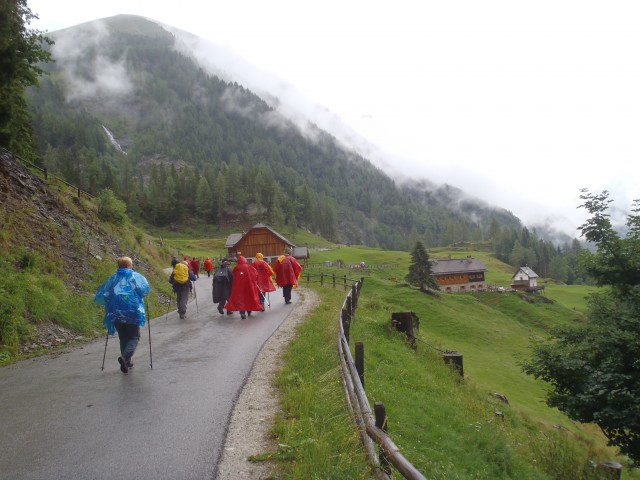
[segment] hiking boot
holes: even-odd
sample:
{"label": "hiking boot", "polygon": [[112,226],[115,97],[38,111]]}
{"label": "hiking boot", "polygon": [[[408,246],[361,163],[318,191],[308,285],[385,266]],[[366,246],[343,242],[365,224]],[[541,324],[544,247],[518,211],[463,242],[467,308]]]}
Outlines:
{"label": "hiking boot", "polygon": [[246,319],[246,315],[243,313],[241,313],[241,319]]}
{"label": "hiking boot", "polygon": [[182,319],[184,319],[186,315],[187,314],[182,313],[180,315],[179,313],[179,318]]}
{"label": "hiking boot", "polygon": [[248,310],[247,314],[250,318],[252,312],[250,310],[249,312]]}
{"label": "hiking boot", "polygon": [[233,311],[231,311],[227,310],[227,315],[233,315]]}
{"label": "hiking boot", "polygon": [[222,307],[218,307],[218,310],[220,314],[224,314],[224,309]]}
{"label": "hiking boot", "polygon": [[123,357],[118,357],[118,361],[120,365],[120,368],[121,372],[126,373],[124,374],[128,373],[128,367]]}

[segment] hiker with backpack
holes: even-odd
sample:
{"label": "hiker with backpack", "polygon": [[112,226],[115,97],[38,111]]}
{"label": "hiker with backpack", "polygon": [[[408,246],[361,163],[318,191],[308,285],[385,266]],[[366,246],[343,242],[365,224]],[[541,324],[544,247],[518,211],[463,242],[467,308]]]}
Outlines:
{"label": "hiker with backpack", "polygon": [[292,251],[291,247],[286,247],[283,255],[278,258],[273,268],[276,276],[276,282],[283,290],[283,296],[286,304],[291,304],[291,295],[292,289],[298,287],[298,280],[302,271],[302,267],[299,263],[296,258],[292,256]]}
{"label": "hiker with backpack", "polygon": [[180,262],[174,258],[172,261],[173,270],[169,279],[169,283],[173,285],[173,290],[176,294],[177,300],[177,307],[180,319],[184,319],[186,315],[188,296],[192,286],[192,282],[196,281],[196,277],[186,261]]}
{"label": "hiker with backpack", "polygon": [[213,264],[212,260],[208,257],[206,257],[206,259],[204,261],[204,269],[207,273],[207,276],[210,277],[213,269]]}
{"label": "hiker with backpack", "polygon": [[259,289],[260,301],[264,311],[265,297],[268,293],[277,290],[271,279],[274,274],[274,272],[269,263],[265,262],[263,253],[256,253],[255,259],[251,265],[257,272],[257,281]]}
{"label": "hiker with backpack", "polygon": [[[214,274],[212,282],[212,296],[213,302],[218,304],[217,308],[220,314],[224,314],[224,307],[231,294],[233,279],[233,273],[230,267],[230,263],[227,258],[223,258],[219,267]],[[231,315],[234,313],[228,310],[226,315]]]}
{"label": "hiker with backpack", "polygon": [[193,272],[197,279],[198,277],[199,279],[200,262],[198,258],[197,257],[193,257],[191,261],[191,267]]}
{"label": "hiker with backpack", "polygon": [[248,314],[250,316],[252,311],[263,311],[264,309],[260,302],[259,297],[257,279],[257,271],[247,263],[246,257],[240,255],[238,258],[238,264],[233,270],[233,281],[231,294],[225,307],[228,311],[240,311],[241,318],[245,319]]}
{"label": "hiker with backpack", "polygon": [[118,270],[99,289],[94,299],[94,304],[105,306],[105,316],[103,322],[108,331],[108,335],[113,335],[118,332],[121,355],[118,359],[122,373],[127,373],[133,366],[132,359],[140,338],[140,327],[144,326],[146,318],[144,299],[150,292],[150,287],[146,278],[138,272],[133,271],[133,265],[131,257],[122,257],[117,260]]}

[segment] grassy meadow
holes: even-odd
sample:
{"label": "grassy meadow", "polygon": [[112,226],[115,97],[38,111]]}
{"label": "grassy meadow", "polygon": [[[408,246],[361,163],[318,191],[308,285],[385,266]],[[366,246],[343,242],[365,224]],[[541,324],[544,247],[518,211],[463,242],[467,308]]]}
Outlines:
{"label": "grassy meadow", "polygon": [[[352,353],[356,342],[364,342],[366,391],[371,404],[380,401],[386,405],[390,435],[406,457],[429,479],[582,479],[599,478],[591,464],[614,459],[624,465],[623,478],[640,478],[640,474],[606,445],[605,439],[595,426],[577,424],[545,404],[545,385],[521,373],[520,362],[529,355],[532,340],[546,337],[553,326],[584,321],[586,297],[594,288],[547,283],[543,294],[534,296],[514,292],[425,295],[403,281],[410,263],[410,254],[359,247],[313,248],[306,273],[365,278],[358,311],[351,329]],[[280,478],[371,478],[363,472],[362,448],[353,427],[343,430],[349,421],[337,363],[337,323],[345,291],[326,282],[322,288],[317,283],[308,285],[321,295],[322,303],[303,326],[286,355],[286,366],[278,378],[283,410],[274,431],[281,448],[266,455],[277,462]],[[496,260],[487,251],[468,249],[440,249],[429,252],[431,258],[475,256],[488,265],[487,282],[508,287],[515,269]],[[421,320],[416,350],[410,347],[402,334],[395,332],[390,323],[391,312],[414,311]],[[463,355],[465,375],[463,380],[443,363],[442,351],[457,351]],[[364,263],[381,269],[339,269],[325,266],[338,260],[349,266]],[[509,403],[500,402],[495,394],[504,394]]]}
{"label": "grassy meadow", "polygon": [[[303,289],[312,288],[321,296],[321,304],[301,327],[285,356],[286,363],[276,380],[283,406],[273,430],[279,446],[278,450],[253,457],[254,462],[270,458],[277,466],[277,478],[315,478],[322,479],[371,478],[357,431],[348,415],[336,352],[339,311],[346,293],[342,287],[332,288],[329,280],[321,287],[314,276],[321,273],[354,279],[365,278],[357,316],[351,328],[352,350],[355,342],[364,342],[366,389],[370,402],[384,402],[389,418],[389,433],[404,454],[428,479],[598,479],[591,464],[614,459],[624,465],[624,479],[640,478],[640,474],[608,447],[597,427],[577,424],[545,404],[545,384],[521,373],[521,361],[529,355],[531,342],[546,337],[554,326],[584,321],[588,295],[594,287],[568,286],[540,279],[546,290],[537,296],[516,292],[425,295],[403,281],[410,264],[410,253],[353,246],[338,246],[303,232],[296,232],[294,243],[309,246],[311,256],[303,273]],[[463,245],[429,250],[430,259],[473,256],[482,260],[487,267],[487,284],[508,287],[515,269],[495,259],[485,246]],[[212,238],[174,234],[163,235],[164,249],[174,255],[223,257],[227,232]],[[391,312],[414,311],[421,321],[415,350],[390,325]],[[465,377],[461,380],[442,360],[442,351],[455,351],[463,354]],[[363,261],[367,268],[339,268],[334,265],[359,266]],[[496,398],[497,392],[509,399],[507,405]],[[305,285],[306,274],[311,275],[312,284]]]}

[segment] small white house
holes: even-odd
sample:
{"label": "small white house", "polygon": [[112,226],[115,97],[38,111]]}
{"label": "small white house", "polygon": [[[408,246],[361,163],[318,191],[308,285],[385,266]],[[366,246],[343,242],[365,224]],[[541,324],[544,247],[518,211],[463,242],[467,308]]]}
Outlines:
{"label": "small white house", "polygon": [[523,266],[513,275],[511,286],[514,290],[536,290],[543,289],[543,286],[538,286],[537,281],[539,277],[532,269],[527,266]]}

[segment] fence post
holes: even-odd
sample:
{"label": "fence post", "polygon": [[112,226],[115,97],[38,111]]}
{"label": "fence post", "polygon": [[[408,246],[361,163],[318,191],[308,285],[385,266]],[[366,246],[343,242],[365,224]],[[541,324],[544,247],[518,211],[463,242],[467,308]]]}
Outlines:
{"label": "fence post", "polygon": [[[387,424],[387,420],[386,411],[384,403],[380,402],[375,402],[374,406],[375,422],[375,426],[380,429],[386,433],[388,432]],[[380,464],[382,469],[387,475],[391,475],[391,469],[384,449],[381,446],[379,452]]]}
{"label": "fence post", "polygon": [[350,316],[349,312],[345,307],[341,312],[341,317],[343,329],[345,337],[347,344],[349,344],[350,328],[351,319]]}
{"label": "fence post", "polygon": [[356,284],[352,285],[351,294],[351,295],[353,299],[353,302],[352,302],[354,310],[354,312],[357,307],[358,301],[358,293],[357,286]]}
{"label": "fence post", "polygon": [[352,300],[351,297],[347,297],[346,299],[345,306],[347,310],[351,319],[353,316],[352,304]]}
{"label": "fence post", "polygon": [[43,170],[44,174],[45,181],[48,181],[48,170],[46,166]]}
{"label": "fence post", "polygon": [[324,272],[321,272],[320,277],[320,285],[323,286],[324,284]]}
{"label": "fence post", "polygon": [[607,461],[605,462],[598,463],[595,467],[599,474],[599,478],[610,480],[621,480],[622,466],[620,463],[612,461]]}
{"label": "fence post", "polygon": [[365,386],[364,371],[364,346],[362,342],[357,342],[355,346],[355,364],[359,377],[363,390]]}
{"label": "fence post", "polygon": [[443,352],[443,358],[445,363],[451,366],[459,373],[460,377],[464,377],[463,360],[463,355],[457,352]]}
{"label": "fence post", "polygon": [[77,195],[79,199],[81,195],[81,190],[79,186],[77,189]]}
{"label": "fence post", "polygon": [[344,286],[345,292],[347,289],[347,277],[345,274],[343,277]]}
{"label": "fence post", "polygon": [[332,281],[333,287],[335,290],[336,284],[336,276],[334,272],[332,275]]}

